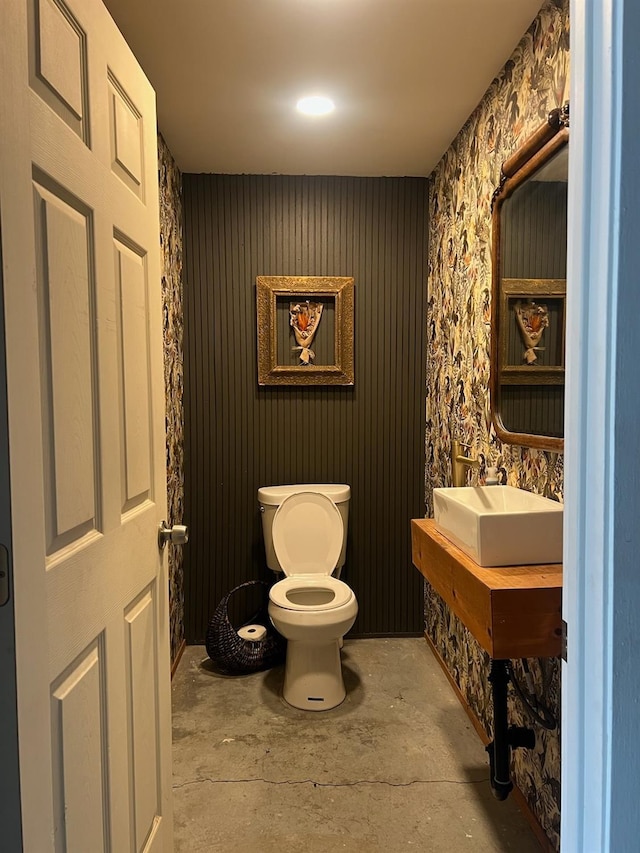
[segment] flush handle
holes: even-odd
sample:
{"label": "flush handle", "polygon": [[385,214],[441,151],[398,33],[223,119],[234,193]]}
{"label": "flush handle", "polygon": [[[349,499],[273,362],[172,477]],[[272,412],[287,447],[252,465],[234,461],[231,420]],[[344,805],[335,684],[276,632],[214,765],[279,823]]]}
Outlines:
{"label": "flush handle", "polygon": [[168,542],[174,545],[183,545],[187,544],[189,536],[188,527],[184,525],[178,525],[168,526],[164,519],[160,524],[158,530],[158,546],[162,550]]}

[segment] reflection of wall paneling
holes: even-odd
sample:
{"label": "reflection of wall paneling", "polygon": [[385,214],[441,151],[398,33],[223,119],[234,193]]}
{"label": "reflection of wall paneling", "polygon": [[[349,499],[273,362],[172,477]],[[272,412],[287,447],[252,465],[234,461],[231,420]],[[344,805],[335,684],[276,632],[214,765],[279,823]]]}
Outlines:
{"label": "reflection of wall paneling", "polygon": [[[567,234],[567,182],[530,181],[522,185],[503,205],[503,220],[501,254],[502,279],[562,280],[566,278]],[[534,433],[561,438],[564,433],[564,385],[519,386],[515,380],[513,385],[501,385],[500,406],[503,423],[511,432]],[[549,308],[549,327],[544,331],[537,362],[539,366],[564,364],[564,299],[540,296],[535,298]],[[523,364],[523,346],[511,302],[506,320],[508,330],[505,356],[507,364]]]}
{"label": "reflection of wall paneling", "polygon": [[[422,633],[422,580],[411,564],[409,519],[423,515],[425,360],[427,180],[423,179],[185,175],[185,391],[186,433],[185,514],[192,534],[185,556],[186,632],[188,641],[202,641],[209,616],[222,596],[239,582],[256,577],[267,578],[256,495],[259,485],[295,482],[347,482],[354,490],[345,578],[357,594],[361,610],[354,631],[359,634]],[[355,387],[257,387],[255,282],[258,275],[354,276],[355,282]]]}
{"label": "reflection of wall paneling", "polygon": [[501,390],[501,410],[503,421],[512,431],[544,434],[554,437],[564,437],[564,386],[502,385]]}
{"label": "reflection of wall paneling", "polygon": [[502,276],[506,278],[566,279],[567,235],[567,182],[531,181],[519,188],[503,206],[503,216],[508,205],[508,228],[505,224],[502,230],[503,242],[501,253]]}

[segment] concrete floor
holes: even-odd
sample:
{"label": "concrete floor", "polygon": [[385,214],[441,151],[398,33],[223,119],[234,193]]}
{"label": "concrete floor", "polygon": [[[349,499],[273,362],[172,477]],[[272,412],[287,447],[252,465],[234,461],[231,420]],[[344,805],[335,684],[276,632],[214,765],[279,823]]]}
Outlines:
{"label": "concrete floor", "polygon": [[342,706],[326,712],[306,712],[290,708],[281,698],[283,668],[231,679],[216,674],[202,646],[187,647],[173,681],[175,853],[338,853],[397,853],[410,850],[443,853],[499,851],[540,852],[538,844],[512,799],[501,804],[491,796],[485,750],[423,638],[346,640],[343,651],[343,667],[348,694]]}

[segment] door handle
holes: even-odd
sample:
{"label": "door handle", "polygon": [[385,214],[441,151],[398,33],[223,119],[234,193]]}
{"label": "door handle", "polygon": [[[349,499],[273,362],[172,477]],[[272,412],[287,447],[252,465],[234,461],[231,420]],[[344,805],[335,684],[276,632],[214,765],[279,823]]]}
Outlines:
{"label": "door handle", "polygon": [[174,545],[183,545],[187,544],[189,536],[188,527],[184,525],[178,525],[168,526],[164,519],[160,524],[158,530],[158,547],[162,550],[168,542]]}

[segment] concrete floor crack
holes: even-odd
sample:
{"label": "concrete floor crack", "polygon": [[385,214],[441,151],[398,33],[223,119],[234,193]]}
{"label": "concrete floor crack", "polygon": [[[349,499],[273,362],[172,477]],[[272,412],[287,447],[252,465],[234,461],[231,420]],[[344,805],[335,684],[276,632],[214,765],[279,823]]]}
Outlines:
{"label": "concrete floor crack", "polygon": [[251,783],[263,783],[271,785],[289,785],[294,786],[309,785],[320,788],[336,788],[355,787],[361,785],[381,785],[390,787],[403,788],[420,785],[448,784],[465,786],[483,784],[489,781],[489,776],[478,779],[470,780],[442,779],[417,779],[405,782],[393,782],[385,780],[371,780],[365,779],[346,782],[323,782],[310,779],[300,780],[273,780],[262,778],[217,779],[210,777],[204,777],[172,785],[174,790],[181,789],[191,785],[197,785],[207,782],[215,785],[222,784]]}

